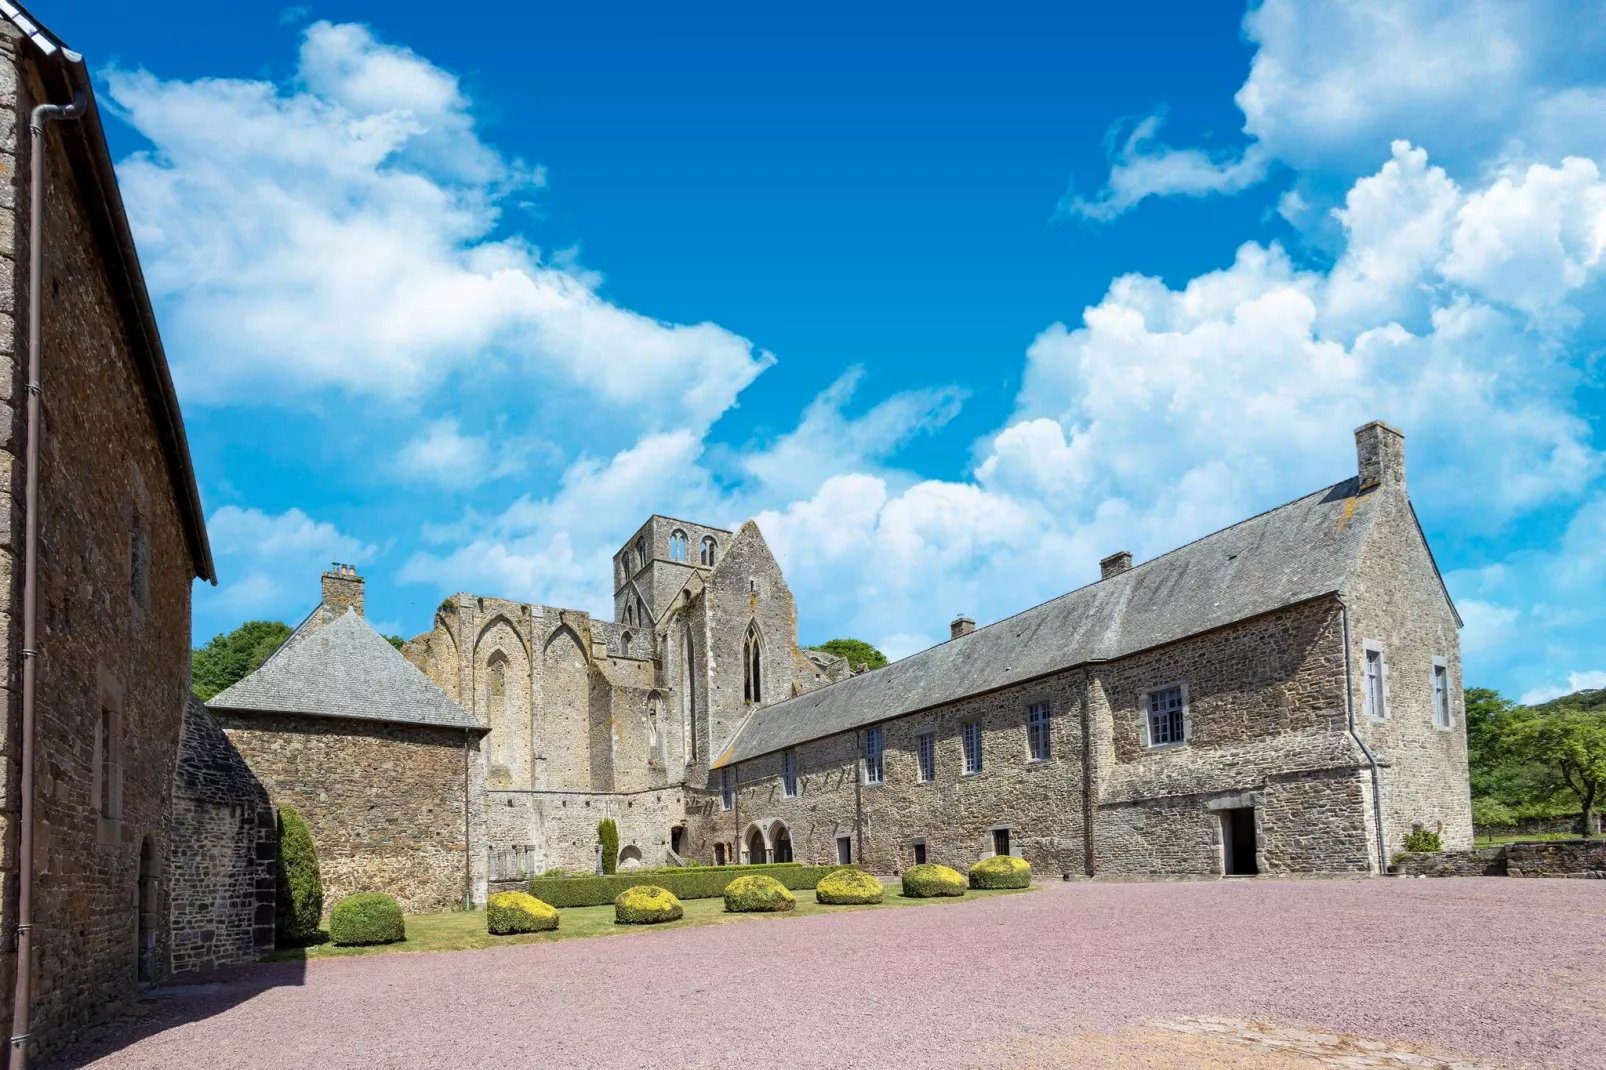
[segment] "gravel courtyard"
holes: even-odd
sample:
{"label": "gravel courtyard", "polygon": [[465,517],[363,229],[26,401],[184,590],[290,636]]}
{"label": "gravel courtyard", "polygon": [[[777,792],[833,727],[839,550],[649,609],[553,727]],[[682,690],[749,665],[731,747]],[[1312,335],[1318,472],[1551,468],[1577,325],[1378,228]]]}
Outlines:
{"label": "gravel courtyard", "polygon": [[145,1017],[56,1059],[55,1067],[382,1068],[666,1067],[1250,1067],[1560,1067],[1599,1070],[1606,1058],[1606,881],[1489,879],[1145,883],[1077,883],[989,901],[807,918],[758,918],[720,926],[464,952],[386,955],[248,967],[194,993],[151,1002]]}

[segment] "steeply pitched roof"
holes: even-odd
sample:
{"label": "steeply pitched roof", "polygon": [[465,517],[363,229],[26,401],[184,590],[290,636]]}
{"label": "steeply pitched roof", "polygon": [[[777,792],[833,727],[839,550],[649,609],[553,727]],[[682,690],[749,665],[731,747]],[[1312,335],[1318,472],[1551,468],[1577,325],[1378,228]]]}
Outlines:
{"label": "steeply pitched roof", "polygon": [[181,412],[118,184],[90,79],[82,56],[73,51],[13,0],[0,0],[0,20],[18,28],[39,60],[37,66],[49,102],[65,104],[82,92],[89,108],[76,120],[51,124],[51,137],[60,137],[102,257],[113,298],[125,328],[134,361],[164,455],[196,576],[215,583],[216,575]]}
{"label": "steeply pitched roof", "polygon": [[717,767],[1086,663],[1117,658],[1342,589],[1354,567],[1383,494],[1358,495],[1358,479],[1352,478],[1214,533],[1108,579],[1097,582],[879,669],[754,711],[715,763]]}
{"label": "steeply pitched roof", "polygon": [[181,797],[217,803],[264,803],[268,801],[267,793],[221,728],[216,724],[199,698],[190,695],[183,714],[178,759],[175,774],[174,793]]}
{"label": "steeply pitched roof", "polygon": [[253,673],[214,697],[207,705],[211,709],[298,714],[466,729],[486,730],[354,611],[348,609],[344,615],[312,632],[302,628]]}

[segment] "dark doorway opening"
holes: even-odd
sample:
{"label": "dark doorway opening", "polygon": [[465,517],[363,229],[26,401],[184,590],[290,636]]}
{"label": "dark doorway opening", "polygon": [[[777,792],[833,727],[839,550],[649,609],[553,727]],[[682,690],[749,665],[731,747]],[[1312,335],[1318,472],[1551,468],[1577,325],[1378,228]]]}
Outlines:
{"label": "dark doorway opening", "polygon": [[994,854],[1006,856],[1010,855],[1010,830],[1005,827],[992,830]]}
{"label": "dark doorway opening", "polygon": [[716,865],[722,866],[726,864],[726,860],[725,847],[723,843],[716,843],[714,849],[714,857]]}
{"label": "dark doorway opening", "polygon": [[914,863],[918,865],[926,864],[927,859],[926,844],[923,842],[918,842],[913,845],[913,851]]}
{"label": "dark doorway opening", "polygon": [[773,856],[772,861],[779,863],[788,863],[793,861],[792,847],[788,831],[783,827],[775,833],[774,838]]}
{"label": "dark doorway opening", "polygon": [[752,864],[761,864],[769,861],[762,833],[756,829],[749,835],[748,848],[748,861]]}
{"label": "dark doorway opening", "polygon": [[671,829],[671,849],[677,856],[685,854],[686,842],[686,828],[677,826]]}
{"label": "dark doorway opening", "polygon": [[852,861],[852,842],[851,837],[845,836],[837,838],[837,861],[839,865],[849,865]]}
{"label": "dark doorway opening", "polygon": [[1225,873],[1230,876],[1248,876],[1257,875],[1255,810],[1251,808],[1226,809],[1222,813]]}

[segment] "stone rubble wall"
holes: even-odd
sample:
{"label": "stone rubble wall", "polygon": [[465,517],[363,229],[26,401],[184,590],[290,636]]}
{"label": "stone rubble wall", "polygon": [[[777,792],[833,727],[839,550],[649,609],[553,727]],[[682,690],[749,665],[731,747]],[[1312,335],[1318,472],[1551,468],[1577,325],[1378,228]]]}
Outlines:
{"label": "stone rubble wall", "polygon": [[1606,878],[1606,839],[1569,841],[1535,841],[1511,843],[1489,848],[1422,853],[1404,852],[1396,856],[1392,869],[1395,874],[1405,876],[1450,877],[1478,876]]}
{"label": "stone rubble wall", "polygon": [[672,827],[684,824],[685,803],[682,791],[677,788],[616,794],[538,791],[488,791],[486,803],[486,841],[490,849],[527,846],[536,848],[537,861],[532,876],[551,868],[588,873],[593,871],[598,822],[611,816],[618,827],[621,852],[634,845],[641,853],[643,866],[666,865]]}

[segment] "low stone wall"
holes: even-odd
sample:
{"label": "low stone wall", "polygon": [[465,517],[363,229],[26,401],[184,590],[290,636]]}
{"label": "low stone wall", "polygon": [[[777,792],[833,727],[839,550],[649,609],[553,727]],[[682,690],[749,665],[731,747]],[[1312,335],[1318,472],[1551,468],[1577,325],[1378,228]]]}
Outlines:
{"label": "low stone wall", "polygon": [[1573,841],[1530,841],[1474,850],[1402,854],[1396,858],[1390,872],[1400,876],[1454,877],[1479,876],[1606,878],[1606,840]]}
{"label": "low stone wall", "polygon": [[1398,856],[1391,871],[1400,876],[1458,877],[1479,876],[1507,876],[1507,866],[1504,846],[1472,850],[1419,853],[1406,853]]}
{"label": "low stone wall", "polygon": [[[1567,834],[1577,835],[1583,831],[1583,819],[1581,813],[1566,817],[1547,819],[1527,819],[1511,825],[1475,825],[1475,835],[1480,838],[1540,836],[1544,835]],[[1594,832],[1599,833],[1606,832],[1606,816],[1598,813],[1594,815]]]}
{"label": "low stone wall", "polygon": [[1585,877],[1606,878],[1606,840],[1584,841],[1543,841],[1508,844],[1505,849],[1509,876],[1542,877]]}

